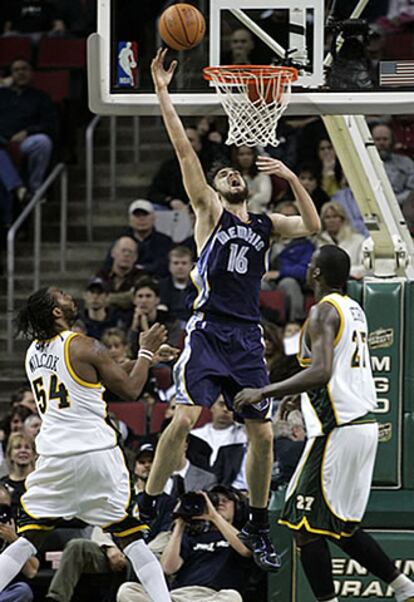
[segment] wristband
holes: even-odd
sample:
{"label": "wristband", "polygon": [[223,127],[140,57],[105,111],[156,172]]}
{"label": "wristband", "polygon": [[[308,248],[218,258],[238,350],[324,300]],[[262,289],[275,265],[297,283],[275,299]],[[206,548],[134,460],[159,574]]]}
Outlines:
{"label": "wristband", "polygon": [[140,349],[138,353],[138,358],[142,358],[152,361],[153,357],[154,357],[154,353],[146,349]]}

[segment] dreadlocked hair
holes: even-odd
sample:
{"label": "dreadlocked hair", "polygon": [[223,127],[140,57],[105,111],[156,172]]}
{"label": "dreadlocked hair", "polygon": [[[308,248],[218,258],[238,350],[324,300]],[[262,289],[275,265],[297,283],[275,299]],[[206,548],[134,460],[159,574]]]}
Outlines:
{"label": "dreadlocked hair", "polygon": [[56,305],[54,297],[46,286],[32,294],[28,299],[26,304],[19,312],[16,319],[16,326],[17,334],[22,334],[24,337],[32,340],[37,339],[41,342],[49,339],[53,337],[57,334],[52,313],[53,310]]}

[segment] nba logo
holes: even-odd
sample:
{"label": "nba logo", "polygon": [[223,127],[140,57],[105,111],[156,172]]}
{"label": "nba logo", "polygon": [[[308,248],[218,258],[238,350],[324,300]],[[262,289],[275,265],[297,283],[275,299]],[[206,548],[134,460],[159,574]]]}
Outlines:
{"label": "nba logo", "polygon": [[137,42],[124,41],[118,42],[117,65],[117,74],[116,83],[118,87],[129,88],[137,88],[137,71],[138,51]]}

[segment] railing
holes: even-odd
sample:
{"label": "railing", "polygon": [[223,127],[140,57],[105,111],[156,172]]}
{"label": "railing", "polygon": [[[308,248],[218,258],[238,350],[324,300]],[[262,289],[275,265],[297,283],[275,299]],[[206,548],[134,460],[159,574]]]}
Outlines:
{"label": "railing", "polygon": [[94,175],[94,134],[97,126],[101,120],[100,116],[96,115],[89,124],[86,130],[85,137],[86,159],[86,216],[87,238],[88,242],[92,242],[93,236],[93,197]]}
{"label": "railing", "polygon": [[13,329],[13,322],[15,307],[15,241],[18,230],[34,209],[33,269],[33,290],[38,289],[40,284],[40,267],[42,234],[41,227],[41,220],[42,212],[41,205],[43,197],[54,182],[59,178],[60,182],[60,272],[66,272],[67,220],[67,204],[68,196],[67,175],[66,166],[60,162],[53,170],[11,227],[7,236],[7,352],[12,353],[14,348]]}
{"label": "railing", "polygon": [[[94,137],[96,128],[101,122],[103,118],[97,115],[90,122],[86,130],[85,137],[86,159],[86,195],[85,200],[86,218],[87,238],[88,242],[92,242],[93,238],[94,190]],[[117,116],[110,116],[109,120],[109,166],[110,188],[110,199],[115,201],[116,195],[116,172],[117,162],[116,158],[117,144]],[[140,125],[139,116],[133,116],[133,156],[134,164],[138,165],[140,158]]]}

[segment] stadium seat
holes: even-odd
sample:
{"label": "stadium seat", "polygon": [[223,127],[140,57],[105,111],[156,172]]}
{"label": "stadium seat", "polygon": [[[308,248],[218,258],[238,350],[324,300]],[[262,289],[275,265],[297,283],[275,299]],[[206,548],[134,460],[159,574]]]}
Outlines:
{"label": "stadium seat", "polygon": [[210,409],[206,408],[203,407],[201,414],[196,424],[195,423],[195,428],[198,428],[202,426],[208,422],[211,422],[212,418],[212,417]]}
{"label": "stadium seat", "polygon": [[306,315],[307,315],[310,309],[316,302],[314,296],[311,294],[307,294],[309,295],[305,295],[304,304],[304,308]]}
{"label": "stadium seat", "polygon": [[152,410],[150,424],[150,433],[156,433],[160,432],[160,428],[165,416],[166,409],[168,408],[168,403],[157,403],[153,406]]}
{"label": "stadium seat", "polygon": [[396,60],[409,60],[414,58],[414,38],[411,32],[400,32],[396,33],[387,34],[385,43],[384,56],[389,60],[395,59]]}
{"label": "stadium seat", "polygon": [[45,37],[40,41],[37,62],[37,68],[43,69],[48,68],[75,69],[84,69],[86,64],[86,39],[69,39],[49,38]]}
{"label": "stadium seat", "polygon": [[172,372],[170,366],[157,366],[152,369],[152,374],[155,379],[158,388],[164,391],[168,389],[172,384]]}
{"label": "stadium seat", "polygon": [[17,58],[22,58],[31,61],[32,57],[32,49],[30,37],[17,37],[0,37],[0,67],[7,67]]}
{"label": "stadium seat", "polygon": [[260,303],[260,307],[264,307],[272,309],[278,313],[278,322],[285,322],[286,318],[286,298],[285,294],[281,291],[274,290],[276,291],[260,291],[259,301]]}
{"label": "stadium seat", "polygon": [[[165,416],[165,414],[168,404],[164,403],[156,403],[153,407],[151,416],[150,427],[150,434],[158,433]],[[207,408],[203,408],[200,417],[196,423],[195,428],[201,427],[212,419],[211,415],[211,411]],[[117,406],[118,404],[114,404]]]}
{"label": "stadium seat", "polygon": [[140,402],[121,402],[117,403],[108,403],[108,411],[114,414],[118,419],[123,421],[132,430],[135,435],[144,435],[146,430],[145,407],[144,403]]}
{"label": "stadium seat", "polygon": [[34,75],[34,86],[49,94],[53,102],[60,103],[69,97],[69,71],[60,70],[58,71],[54,71],[42,72],[36,71]]}

